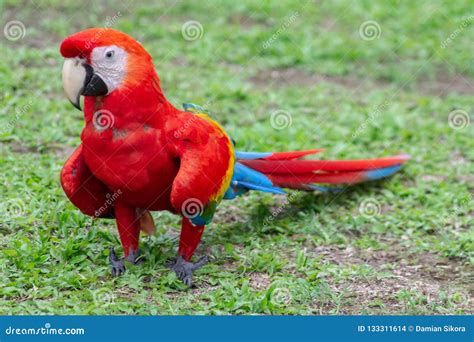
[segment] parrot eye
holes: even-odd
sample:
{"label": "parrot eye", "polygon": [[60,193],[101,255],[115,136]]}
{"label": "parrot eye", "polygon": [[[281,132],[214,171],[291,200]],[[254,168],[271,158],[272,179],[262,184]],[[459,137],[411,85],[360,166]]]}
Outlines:
{"label": "parrot eye", "polygon": [[110,51],[107,51],[105,55],[107,57],[105,58],[111,59],[114,55],[114,51],[112,50],[108,50]]}
{"label": "parrot eye", "polygon": [[101,77],[106,84],[109,93],[113,91],[121,85],[126,75],[127,67],[127,52],[119,46],[113,45],[107,46],[100,46],[93,49],[90,54],[90,65],[95,73]]}

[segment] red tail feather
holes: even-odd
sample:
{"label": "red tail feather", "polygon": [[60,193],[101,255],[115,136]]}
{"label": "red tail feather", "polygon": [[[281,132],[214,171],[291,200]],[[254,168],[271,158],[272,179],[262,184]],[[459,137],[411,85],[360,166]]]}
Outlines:
{"label": "red tail feather", "polygon": [[398,155],[400,156],[376,159],[354,160],[270,160],[264,160],[260,159],[254,160],[240,160],[241,163],[257,171],[267,174],[292,174],[307,173],[321,171],[337,172],[344,171],[357,171],[370,170],[402,164],[408,160],[410,156],[404,155]]}
{"label": "red tail feather", "polygon": [[353,183],[357,183],[365,180],[366,171],[349,171],[351,172],[329,173],[312,173],[294,174],[296,175],[288,174],[281,174],[267,175],[274,184],[278,186],[281,184],[302,184],[323,183],[330,184]]}
{"label": "red tail feather", "polygon": [[406,162],[411,157],[404,155],[375,159],[353,160],[306,160],[296,159],[311,154],[319,153],[323,150],[314,150],[290,152],[284,152],[274,153],[268,157],[257,159],[241,159],[239,162],[252,169],[265,174],[276,187],[306,190],[314,190],[314,184],[322,183],[325,184],[353,184],[369,180],[381,179],[390,176],[398,170],[398,166]]}
{"label": "red tail feather", "polygon": [[269,156],[261,159],[268,160],[288,160],[300,158],[308,155],[320,153],[320,152],[325,151],[322,149],[316,149],[312,150],[299,151],[283,152],[274,152]]}

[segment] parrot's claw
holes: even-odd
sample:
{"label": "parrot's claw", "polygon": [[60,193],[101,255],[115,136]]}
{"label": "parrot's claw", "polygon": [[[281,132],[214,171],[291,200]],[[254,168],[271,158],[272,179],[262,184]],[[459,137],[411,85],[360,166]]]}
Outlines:
{"label": "parrot's claw", "polygon": [[109,263],[111,267],[111,272],[113,277],[119,276],[124,273],[126,269],[124,263],[124,261],[118,258],[117,257],[113,248],[110,248],[109,257]]}
{"label": "parrot's claw", "polygon": [[144,258],[140,254],[139,250],[134,251],[130,251],[127,257],[120,259],[117,257],[113,247],[109,248],[109,263],[111,267],[111,272],[113,276],[119,276],[125,272],[126,270],[124,263],[126,261],[134,265],[138,265],[144,262]]}
{"label": "parrot's claw", "polygon": [[140,255],[140,251],[138,250],[134,250],[136,251],[130,251],[128,256],[124,259],[127,261],[135,265],[138,265],[144,262],[144,260],[143,256]]}
{"label": "parrot's claw", "polygon": [[186,285],[190,287],[192,286],[192,275],[194,271],[200,268],[205,265],[208,261],[208,257],[206,256],[201,257],[196,263],[189,262],[184,260],[183,256],[178,256],[175,261],[168,264],[168,267],[175,272],[178,278]]}

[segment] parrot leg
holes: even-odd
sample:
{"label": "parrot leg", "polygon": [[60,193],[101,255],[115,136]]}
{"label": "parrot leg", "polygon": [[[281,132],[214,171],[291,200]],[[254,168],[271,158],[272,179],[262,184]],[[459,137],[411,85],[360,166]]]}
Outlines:
{"label": "parrot leg", "polygon": [[138,264],[142,262],[138,248],[139,242],[139,237],[141,228],[140,223],[140,219],[137,215],[137,210],[134,208],[126,205],[117,201],[115,204],[115,214],[120,238],[124,253],[124,259],[118,259],[113,248],[110,249],[109,258],[109,263],[111,267],[111,272],[113,276],[120,276],[125,270],[124,260],[134,264]]}
{"label": "parrot leg", "polygon": [[183,218],[178,252],[178,256],[175,261],[167,265],[175,272],[177,276],[185,285],[190,286],[192,285],[192,275],[194,271],[205,265],[208,261],[208,257],[206,256],[201,257],[195,264],[190,261],[201,239],[202,234],[204,230],[204,226],[195,226],[190,222],[188,218]]}

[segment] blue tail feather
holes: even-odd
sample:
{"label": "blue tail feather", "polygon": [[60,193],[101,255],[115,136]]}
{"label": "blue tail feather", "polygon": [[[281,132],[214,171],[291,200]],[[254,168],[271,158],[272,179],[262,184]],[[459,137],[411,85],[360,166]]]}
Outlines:
{"label": "blue tail feather", "polygon": [[401,165],[396,165],[394,166],[371,170],[372,171],[367,171],[365,175],[367,178],[367,180],[376,180],[388,177],[397,172],[401,167]]}
{"label": "blue tail feather", "polygon": [[312,189],[315,190],[322,192],[339,192],[343,191],[343,188],[337,187],[329,187],[312,184],[308,184],[307,186]]}
{"label": "blue tail feather", "polygon": [[247,188],[251,190],[257,190],[265,192],[273,193],[278,194],[285,194],[287,193],[280,188],[276,187],[268,187],[262,186],[255,184],[247,182],[239,181],[237,181],[237,186],[242,186]]}
{"label": "blue tail feather", "polygon": [[267,157],[273,154],[270,152],[251,152],[235,151],[235,155],[236,159],[259,159]]}
{"label": "blue tail feather", "polygon": [[285,194],[284,190],[278,187],[275,187],[269,178],[263,174],[244,165],[236,161],[234,168],[234,173],[232,178],[231,183],[228,189],[224,195],[224,199],[232,199],[250,190],[258,190],[260,191],[278,194]]}

